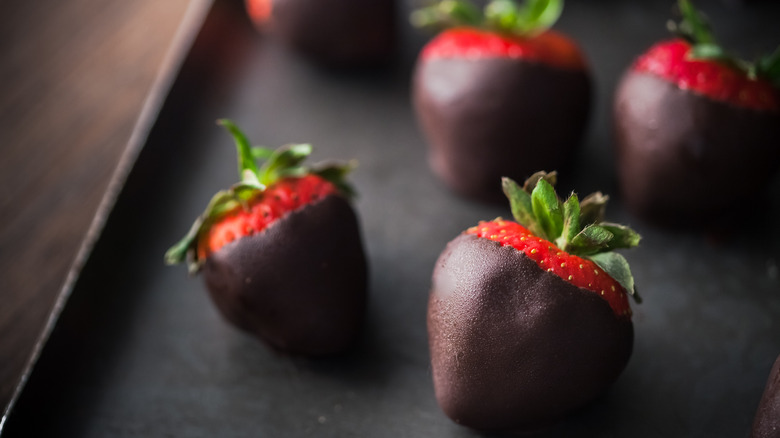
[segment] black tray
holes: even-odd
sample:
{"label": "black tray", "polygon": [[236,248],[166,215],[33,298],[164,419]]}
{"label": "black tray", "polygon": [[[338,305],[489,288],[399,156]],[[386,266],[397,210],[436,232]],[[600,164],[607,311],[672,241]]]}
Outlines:
{"label": "black tray", "polygon": [[[427,296],[433,264],[446,242],[479,220],[509,215],[508,208],[474,203],[451,195],[428,171],[425,146],[410,107],[409,78],[415,55],[428,36],[405,25],[411,1],[397,12],[403,30],[401,52],[393,66],[383,71],[333,71],[316,67],[251,29],[238,1],[214,2],[170,90],[158,90],[161,106],[144,145],[75,284],[63,292],[63,307],[24,388],[6,419],[4,436],[358,436],[419,437],[480,435],[450,422],[437,407],[432,389],[425,321]],[[314,142],[315,158],[356,158],[361,164],[352,177],[361,194],[357,201],[371,267],[369,319],[361,344],[345,357],[313,361],[276,356],[255,340],[225,324],[210,302],[200,279],[188,278],[184,268],[163,266],[164,250],[183,235],[213,193],[235,181],[235,154],[231,138],[213,122],[222,116],[234,119],[255,142],[273,146],[289,142]],[[608,212],[612,219],[633,224],[645,237],[643,247],[627,253],[645,302],[635,307],[636,347],[626,372],[602,399],[541,435],[595,437],[746,436],[772,363],[780,350],[780,283],[777,264],[780,236],[772,222],[780,213],[780,188],[776,182],[767,192],[768,208],[751,208],[751,220],[724,234],[682,234],[646,226],[626,213],[615,196]],[[636,55],[665,35],[663,28],[671,9],[671,1],[635,2],[569,2],[558,28],[578,38],[592,62],[599,92],[588,138],[573,176],[580,194],[599,189],[615,194],[610,125],[611,94],[620,74]],[[723,40],[747,53],[771,50],[780,39],[779,6],[765,3],[743,8],[703,1]]]}

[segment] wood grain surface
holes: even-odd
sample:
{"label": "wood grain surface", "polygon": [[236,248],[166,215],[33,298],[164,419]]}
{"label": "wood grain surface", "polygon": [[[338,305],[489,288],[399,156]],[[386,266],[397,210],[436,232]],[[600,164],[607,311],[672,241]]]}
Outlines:
{"label": "wood grain surface", "polygon": [[35,345],[94,215],[176,32],[190,0],[137,0],[126,2],[90,0],[71,0],[64,2],[34,0],[26,2],[2,2],[0,10],[0,407],[7,404]]}

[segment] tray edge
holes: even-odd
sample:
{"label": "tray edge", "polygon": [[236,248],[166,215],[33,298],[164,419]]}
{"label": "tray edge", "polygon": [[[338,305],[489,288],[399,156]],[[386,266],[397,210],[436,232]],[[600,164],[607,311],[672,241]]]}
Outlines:
{"label": "tray edge", "polygon": [[124,149],[90,225],[80,245],[76,256],[70,267],[45,324],[38,338],[11,396],[0,417],[0,436],[16,403],[24,389],[47,342],[56,325],[77,280],[103,230],[108,217],[116,202],[128,176],[142,150],[185,60],[213,5],[216,0],[191,0],[187,6],[170,45],[167,50],[155,79],[144,101],[127,144]]}

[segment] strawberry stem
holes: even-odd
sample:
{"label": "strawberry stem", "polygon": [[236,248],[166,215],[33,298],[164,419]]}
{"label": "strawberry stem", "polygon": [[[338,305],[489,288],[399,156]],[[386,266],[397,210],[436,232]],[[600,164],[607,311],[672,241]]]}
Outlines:
{"label": "strawberry stem", "polygon": [[556,245],[565,251],[569,252],[568,243],[574,239],[580,229],[580,207],[579,200],[576,194],[573,193],[563,204],[564,212],[564,219],[563,230],[560,237],[555,241]]}
{"label": "strawberry stem", "polygon": [[698,11],[690,0],[678,0],[678,7],[683,18],[681,22],[676,25],[677,32],[691,43],[696,44],[713,45],[718,46],[708,22],[705,16]]}
{"label": "strawberry stem", "polygon": [[564,219],[562,205],[552,185],[544,179],[540,179],[531,194],[532,207],[532,211],[543,231],[542,237],[548,240],[553,240],[562,234]]}
{"label": "strawberry stem", "polygon": [[244,175],[247,169],[257,176],[258,168],[253,155],[251,146],[245,134],[231,121],[227,119],[218,119],[217,124],[226,128],[232,135],[234,139],[237,151],[239,175]]}

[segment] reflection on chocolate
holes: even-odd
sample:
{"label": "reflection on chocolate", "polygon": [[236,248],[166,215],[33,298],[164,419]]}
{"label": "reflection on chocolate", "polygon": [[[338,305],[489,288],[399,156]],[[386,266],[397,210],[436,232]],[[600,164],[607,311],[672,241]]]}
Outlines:
{"label": "reflection on chocolate", "polygon": [[629,71],[622,80],[617,90],[614,106],[614,118],[618,172],[621,192],[629,209],[638,216],[653,222],[670,225],[694,224],[719,218],[739,200],[748,201],[754,192],[764,187],[780,164],[780,112],[760,112],[740,108],[691,93],[653,75]]}
{"label": "reflection on chocolate", "polygon": [[423,131],[430,147],[429,159],[432,169],[451,189],[463,195],[480,199],[503,200],[500,181],[505,175],[521,182],[538,170],[564,171],[575,149],[580,143],[586,128],[591,96],[591,81],[587,72],[563,70],[528,61],[511,59],[434,59],[418,60],[414,79],[413,102]]}
{"label": "reflection on chocolate", "polygon": [[772,368],[753,423],[751,438],[780,438],[780,357],[778,357]]}
{"label": "reflection on chocolate", "polygon": [[586,404],[604,392],[616,379],[626,365],[633,347],[633,326],[630,320],[616,317],[607,302],[593,292],[577,287],[542,269],[522,252],[473,235],[462,234],[447,245],[436,264],[428,311],[428,326],[434,385],[437,399],[444,412],[457,423],[480,430],[497,431],[525,431],[547,426]]}
{"label": "reflection on chocolate", "polygon": [[258,337],[280,352],[296,355],[322,355],[340,352],[348,348],[359,334],[364,317],[367,294],[367,268],[357,219],[349,202],[339,195],[331,195],[291,213],[260,233],[229,244],[210,256],[204,265],[203,274],[211,298],[226,319],[242,329]]}
{"label": "reflection on chocolate", "polygon": [[272,0],[272,8],[269,29],[287,43],[298,50],[322,62],[338,66],[348,64],[374,64],[387,62],[395,47],[395,0]]}

